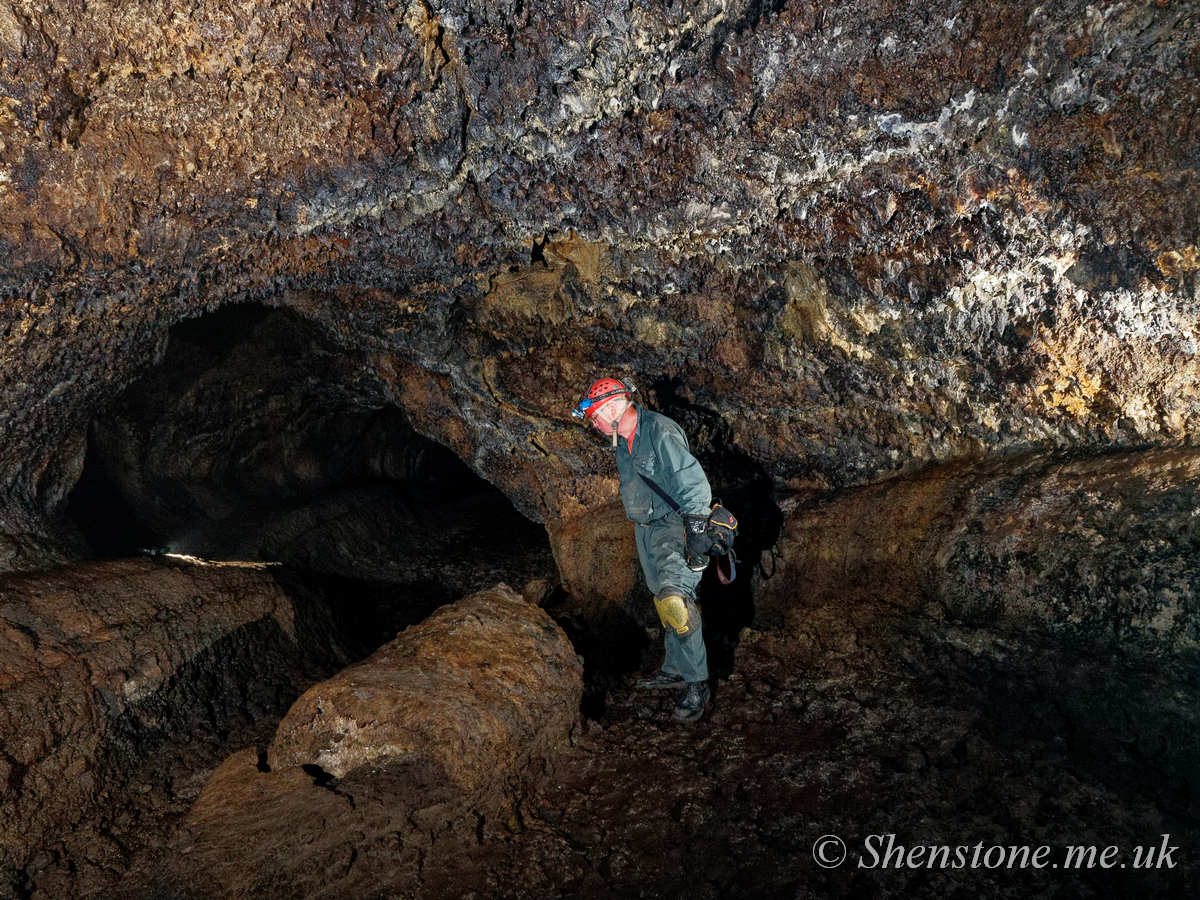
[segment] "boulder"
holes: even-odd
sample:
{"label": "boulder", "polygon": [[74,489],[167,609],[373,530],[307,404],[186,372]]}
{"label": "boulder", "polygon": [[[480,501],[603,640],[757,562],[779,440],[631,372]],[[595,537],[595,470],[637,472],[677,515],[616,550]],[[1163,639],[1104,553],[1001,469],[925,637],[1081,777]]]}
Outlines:
{"label": "boulder", "polygon": [[567,736],[578,716],[582,667],[565,635],[544,612],[503,586],[444,607],[424,622],[410,628],[366,660],[309,689],[283,718],[267,757],[273,770],[314,764],[340,780],[364,769],[369,772],[428,755],[455,785],[471,792],[526,768],[530,759],[549,754]]}
{"label": "boulder", "polygon": [[625,607],[638,601],[638,587],[645,593],[634,537],[634,524],[630,522],[619,499],[615,499],[586,515],[547,522],[547,527],[554,556],[564,586],[576,603],[587,609],[594,618],[602,617],[606,608]]}
{"label": "boulder", "polygon": [[558,751],[566,745],[579,715],[583,667],[562,630],[541,610],[502,585],[444,607],[367,658],[308,690],[284,717],[263,763],[251,750],[231,756],[210,778],[170,853],[131,870],[122,897],[160,900],[164,897],[214,898],[355,897],[385,893],[410,896],[432,868],[453,870],[452,860],[432,862],[464,838],[505,826],[515,800],[553,770]]}

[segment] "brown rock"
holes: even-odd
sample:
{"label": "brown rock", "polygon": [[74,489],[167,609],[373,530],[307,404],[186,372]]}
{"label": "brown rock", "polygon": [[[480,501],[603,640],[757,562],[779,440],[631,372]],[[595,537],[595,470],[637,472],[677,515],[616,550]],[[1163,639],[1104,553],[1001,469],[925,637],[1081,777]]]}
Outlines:
{"label": "brown rock", "polygon": [[[313,639],[293,602],[266,570],[242,567],[207,567],[144,559],[81,566],[40,575],[11,576],[0,582],[0,755],[6,787],[0,800],[0,864],[21,867],[33,849],[62,838],[86,815],[105,789],[118,790],[135,762],[124,735],[143,725],[186,742],[196,729],[229,730],[240,717],[266,715],[280,690],[293,694],[305,685],[295,658],[297,645]],[[331,654],[314,652],[320,641],[306,645],[310,669],[319,673]],[[111,753],[120,738],[122,753]]]}
{"label": "brown rock", "polygon": [[427,754],[455,785],[469,792],[504,777],[525,763],[530,754],[549,751],[566,737],[577,717],[581,688],[581,664],[563,633],[543,611],[529,604],[505,586],[472,595],[412,627],[368,658],[304,693],[281,722],[268,756],[272,770],[312,764],[340,779],[364,768],[376,770]]}
{"label": "brown rock", "polygon": [[565,520],[553,520],[546,525],[563,584],[580,606],[594,615],[601,615],[606,608],[626,606],[638,600],[638,587],[642,582],[633,531],[635,527],[629,520],[618,498],[588,514]]}
{"label": "brown rock", "polygon": [[1197,432],[1197,202],[1197,23],[1185,4],[1141,4],[1095,19],[1086,0],[1065,0],[1051,13],[1036,4],[946,3],[929,7],[707,2],[696,8],[597,2],[550,5],[438,2],[390,7],[288,1],[232,13],[219,2],[143,5],[54,2],[0,6],[0,277],[0,380],[1,567],[32,568],[65,555],[62,507],[82,463],[89,418],[158,358],[172,324],[246,298],[292,308],[337,336],[352,383],[406,408],[419,431],[452,449],[535,519],[571,518],[608,500],[564,403],[602,366],[690,386],[694,397],[663,412],[709,411],[720,420],[720,444],[741,451],[777,485],[826,488],[866,484],[950,458],[1064,447],[1097,450],[1187,443]]}
{"label": "brown rock", "polygon": [[955,464],[930,470],[918,476],[845,492],[830,500],[803,502],[788,518],[780,543],[778,568],[756,585],[757,614],[761,621],[802,620],[820,609],[856,610],[855,617],[919,613],[918,622],[953,623],[1034,639],[1052,632],[1157,653],[1194,652],[1200,645],[1200,563],[1196,560],[1200,537],[1195,511],[1200,505],[1200,451],[1185,449],[1078,459],[1046,455],[1011,460]]}
{"label": "brown rock", "polygon": [[268,754],[271,771],[262,771],[252,750],[230,757],[207,783],[171,853],[132,871],[122,895],[144,899],[180,895],[197,898],[356,897],[391,890],[402,896],[413,891],[422,870],[438,853],[433,840],[447,830],[467,833],[503,826],[503,811],[522,792],[538,782],[568,738],[579,714],[582,666],[563,633],[544,612],[501,585],[443,608],[366,659],[307,691],[283,719]]}

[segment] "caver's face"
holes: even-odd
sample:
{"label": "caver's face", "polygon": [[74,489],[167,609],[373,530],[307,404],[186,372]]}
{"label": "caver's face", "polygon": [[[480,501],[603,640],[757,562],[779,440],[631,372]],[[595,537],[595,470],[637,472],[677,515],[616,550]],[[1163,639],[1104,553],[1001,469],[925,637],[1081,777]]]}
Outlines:
{"label": "caver's face", "polygon": [[589,418],[590,424],[606,436],[611,436],[615,426],[627,408],[628,400],[622,396],[616,396],[600,405]]}

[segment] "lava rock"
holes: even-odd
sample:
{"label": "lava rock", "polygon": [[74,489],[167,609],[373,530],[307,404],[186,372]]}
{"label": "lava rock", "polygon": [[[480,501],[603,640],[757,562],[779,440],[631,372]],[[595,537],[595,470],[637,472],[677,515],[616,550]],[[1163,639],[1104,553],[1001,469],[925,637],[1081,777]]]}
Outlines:
{"label": "lava rock", "polygon": [[503,586],[473,595],[438,611],[356,665],[305,692],[283,719],[267,756],[272,769],[313,765],[339,779],[427,755],[453,785],[472,792],[526,768],[529,759],[552,756],[554,747],[566,738],[578,717],[582,665],[564,634],[545,613]]}
{"label": "lava rock", "polygon": [[0,801],[0,865],[20,870],[33,851],[66,839],[97,804],[114,803],[137,787],[125,784],[143,759],[169,740],[183,744],[208,741],[212,733],[252,735],[253,720],[276,715],[334,659],[346,660],[330,641],[329,622],[314,625],[312,611],[296,604],[268,572],[260,568],[199,566],[153,558],[77,566],[39,575],[11,576],[0,582],[0,766],[6,788]]}
{"label": "lava rock", "polygon": [[1200,526],[1194,512],[1200,504],[1200,452],[1182,449],[1081,458],[1052,455],[954,464],[926,471],[918,478],[896,480],[799,505],[787,521],[780,542],[781,563],[770,578],[762,578],[757,595],[759,620],[778,622],[787,610],[829,604],[870,606],[881,597],[894,606],[926,617],[1021,638],[1038,631],[1067,632],[1101,646],[1118,645],[1151,653],[1178,654],[1200,650]]}
{"label": "lava rock", "polygon": [[849,659],[880,651],[903,661],[941,695],[968,690],[1005,733],[1068,746],[1076,765],[1098,779],[1156,795],[1164,806],[1194,816],[1200,699],[1194,674],[1200,651],[1200,529],[1195,512],[1200,502],[1200,452],[1182,449],[1081,458],[1045,456],[954,465],[797,507],[784,527],[778,567],[757,585],[758,617],[804,638],[802,642]]}
{"label": "lava rock", "polygon": [[600,619],[606,610],[627,606],[636,595],[638,586],[642,584],[632,524],[619,500],[614,500],[584,516],[548,523],[547,527],[556,562],[565,588],[572,596],[572,601],[592,619]]}
{"label": "lava rock", "polygon": [[582,666],[563,633],[544,612],[501,585],[445,607],[369,657],[305,692],[282,721],[263,764],[251,750],[231,756],[209,780],[170,853],[132,870],[122,889],[123,898],[353,896],[382,891],[439,893],[428,881],[454,862],[437,857],[446,845],[503,827],[518,797],[538,782],[567,742],[577,720],[582,690]]}
{"label": "lava rock", "polygon": [[1085,0],[1004,4],[942,0],[919,7],[708,0],[689,6],[598,1],[539,5],[452,0],[385,7],[291,0],[234,13],[215,0],[122,8],[57,1],[0,13],[0,298],[6,323],[0,335],[0,472],[5,479],[0,567],[33,568],[64,554],[71,535],[60,514],[85,456],[87,424],[122,388],[159,362],[172,325],[247,299],[291,308],[337,337],[347,370],[346,405],[365,391],[404,408],[422,434],[451,449],[536,521],[575,517],[612,497],[602,467],[567,414],[574,397],[601,369],[636,375],[669,415],[712,420],[696,450],[732,449],[776,485],[821,490],[869,483],[950,458],[1058,447],[1104,450],[1186,442],[1198,431],[1197,222],[1197,20],[1185,4],[1141,4],[1101,13]]}

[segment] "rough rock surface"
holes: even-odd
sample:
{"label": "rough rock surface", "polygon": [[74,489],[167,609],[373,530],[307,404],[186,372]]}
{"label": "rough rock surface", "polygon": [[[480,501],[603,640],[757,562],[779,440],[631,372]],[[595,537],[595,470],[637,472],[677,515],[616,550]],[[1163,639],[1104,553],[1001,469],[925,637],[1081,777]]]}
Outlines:
{"label": "rough rock surface", "polygon": [[468,792],[506,778],[529,763],[525,755],[549,757],[577,720],[581,683],[581,664],[563,633],[544,612],[505,588],[476,594],[440,610],[367,658],[307,691],[283,718],[267,756],[272,769],[314,764],[340,780],[365,767],[378,770],[425,756],[455,786]]}
{"label": "rough rock surface", "polygon": [[[1186,515],[1200,412],[1200,117],[1200,17],[1191,3],[1065,0],[887,2],[524,0],[149,2],[0,0],[0,571],[34,570],[87,555],[70,513],[72,492],[125,387],[144,374],[170,382],[181,323],[251,300],[308,320],[311,335],[298,345],[293,321],[271,353],[226,361],[193,356],[194,416],[163,414],[181,429],[147,456],[179,470],[170,490],[213,517],[228,499],[210,480],[257,489],[321,483],[343,458],[376,467],[391,432],[361,426],[390,418],[449,449],[549,531],[572,598],[560,607],[574,639],[630,584],[627,552],[610,568],[584,548],[620,533],[612,465],[568,416],[582,386],[602,369],[634,376],[647,403],[681,421],[723,498],[744,518],[746,560],[759,562],[760,577],[740,579],[728,607],[708,603],[719,673],[736,672],[739,629],[758,611],[797,636],[786,662],[814,641],[822,667],[844,662],[870,694],[872,657],[935,684],[963,673],[968,708],[988,707],[1001,724],[1023,715],[1022,693],[1036,695],[1033,738],[1051,756],[1034,788],[1009,781],[1018,813],[1051,795],[1067,810],[1087,807],[1089,791],[1054,793],[1065,767],[1142,799],[1099,808],[1140,810],[1147,786],[1119,780],[1129,767],[1164,776],[1156,814],[1186,806],[1194,726],[1194,526]],[[816,679],[810,695],[845,710],[844,727],[935,728],[936,701],[892,711]],[[919,747],[985,795],[1000,758],[1013,774],[1038,753],[981,753],[965,727],[947,757],[934,738]],[[269,537],[310,563],[363,525],[305,543],[248,516],[236,535],[198,523],[205,541]],[[879,786],[881,808],[930,767],[909,747]],[[655,882],[655,869],[603,855],[614,893]],[[787,835],[757,821],[736,833],[771,850]],[[777,562],[825,605],[764,579]],[[835,553],[808,548],[818,524],[843,540]],[[866,743],[857,772],[894,765],[872,754],[892,739]],[[625,594],[611,634],[642,624]],[[86,855],[65,849],[38,871],[69,870]],[[782,872],[777,892],[825,885]],[[926,477],[929,465],[959,465],[964,479]],[[301,514],[323,526],[346,500]],[[889,518],[853,512],[853,504],[880,499]],[[949,812],[914,801],[905,821]],[[963,787],[956,777],[934,779],[943,800]],[[577,889],[574,857],[553,881]],[[1049,453],[1070,454],[1067,487]],[[666,811],[685,823],[703,800]],[[593,684],[588,695],[597,716],[609,702]],[[248,758],[236,778],[262,785]],[[247,443],[222,443],[245,420]],[[593,847],[587,831],[554,838]],[[753,768],[759,753],[723,757]],[[781,517],[798,510],[780,544]]]}
{"label": "rough rock surface", "polygon": [[[0,825],[0,894],[40,879],[42,889],[54,893],[54,875],[41,872],[54,858],[34,859],[34,853],[57,847],[53,857],[73,857],[70,868],[93,891],[140,840],[138,832],[129,828],[128,813],[139,808],[138,788],[190,798],[186,784],[165,785],[155,782],[150,758],[187,746],[197,767],[205,765],[203,748],[236,738],[255,741],[257,720],[277,717],[310,681],[344,661],[318,611],[295,602],[268,571],[236,567],[208,567],[146,559],[96,564],[42,575],[8,576],[0,586],[0,778],[4,785]],[[144,838],[152,832],[155,818],[180,799],[164,795],[138,825]],[[65,897],[83,889],[69,880],[59,887]]]}
{"label": "rough rock surface", "polygon": [[579,607],[588,610],[590,619],[598,618],[614,605],[620,605],[635,597],[645,600],[636,593],[639,585],[644,588],[632,527],[619,498],[585,517],[547,523],[547,529],[564,586]]}
{"label": "rough rock surface", "polygon": [[924,619],[990,629],[993,633],[1031,638],[1040,632],[1104,647],[1120,645],[1156,655],[1200,652],[1200,453],[1189,449],[1080,458],[1042,455],[1018,459],[965,462],[926,471],[920,477],[896,480],[798,504],[790,515],[755,595],[760,621],[777,622],[781,614],[832,604],[877,605],[884,612],[906,611]]}
{"label": "rough rock surface", "polygon": [[[261,774],[251,752],[230,759],[205,791],[215,797],[218,784],[229,805],[200,803],[193,812],[210,834],[232,826],[244,835],[262,834],[280,816],[294,837],[280,847],[295,871],[331,887],[311,896],[338,897],[356,872],[380,871],[379,880],[348,897],[370,896],[387,877],[405,879],[389,887],[390,895],[426,900],[476,896],[529,900],[676,896],[685,882],[692,897],[725,898],[991,897],[997,900],[1192,897],[1200,886],[1192,855],[1200,837],[1195,818],[1129,767],[1098,773],[1039,671],[1001,670],[964,653],[952,658],[917,634],[900,641],[865,622],[848,621],[840,610],[826,617],[797,617],[786,630],[743,633],[731,671],[715,685],[714,707],[696,727],[672,726],[668,720],[673,697],[636,691],[628,677],[608,686],[604,710],[588,718],[586,730],[558,754],[553,771],[519,801],[514,815],[496,820],[446,823],[453,795],[402,822],[392,818],[392,794],[377,807],[367,793],[354,793],[354,811],[342,785],[318,789],[303,772]],[[870,835],[889,835],[900,845],[965,845],[968,864],[976,845],[1048,847],[1047,867],[901,868],[857,868]],[[390,842],[337,832],[342,841],[324,840],[320,817],[339,820],[372,816],[395,836]],[[1126,869],[1062,865],[1069,846],[1118,847]],[[849,847],[848,862],[830,871],[814,865],[813,844],[825,834],[839,835]],[[1134,848],[1158,847],[1169,833],[1173,866],[1132,867]],[[150,894],[156,898],[212,896],[199,891]],[[293,854],[294,842],[312,839],[302,852]],[[264,789],[278,775],[279,790]]]}
{"label": "rough rock surface", "polygon": [[573,517],[610,497],[612,484],[566,415],[570,399],[598,368],[621,366],[660,390],[666,412],[710,412],[718,436],[778,483],[821,488],[863,483],[934,461],[995,450],[1188,444],[1197,432],[1197,188],[1200,22],[1188,4],[981,3],[947,0],[921,5],[704,0],[694,4],[620,4],[598,0],[357,4],[345,0],[228,4],[0,3],[0,292],[7,320],[0,349],[0,472],[5,473],[3,566],[30,568],[64,553],[59,514],[82,461],[87,418],[160,354],[168,325],[233,300],[258,299],[299,310],[368,358],[359,373],[536,519]]}
{"label": "rough rock surface", "polygon": [[[560,761],[555,779],[523,802],[519,826],[474,842],[435,841],[412,897],[435,898],[450,870],[456,895],[507,898],[611,898],[676,896],[686,883],[689,896],[708,898],[902,898],[989,897],[997,900],[1192,897],[1200,886],[1192,850],[1200,839],[1194,815],[1161,802],[1156,784],[1136,784],[1136,772],[1121,769],[1102,777],[1082,761],[1071,727],[1033,673],[993,671],[949,666],[920,641],[876,643],[879,632],[838,623],[832,618],[773,633],[746,632],[730,675],[716,685],[714,708],[694,729],[666,725],[671,699],[638,692],[627,682],[610,690],[606,711]],[[865,847],[871,835],[881,857],[890,833],[898,846],[965,846],[966,865],[897,867],[894,854],[886,868]],[[1048,847],[1044,868],[998,865],[996,847]],[[1064,865],[1069,846],[1119,849],[1113,867]],[[815,864],[814,843],[830,833],[846,842],[847,860],[834,869]],[[1133,869],[1135,851],[1161,847],[1164,834],[1176,849],[1167,864]],[[992,861],[969,865],[979,843]]]}
{"label": "rough rock surface", "polygon": [[1028,690],[1041,717],[1064,721],[1078,765],[1092,766],[1107,779],[1138,783],[1166,803],[1196,814],[1200,696],[1194,674],[1200,658],[1200,456],[1192,449],[1083,458],[1045,456],[942,467],[911,478],[850,491],[826,502],[801,504],[788,519],[774,557],[763,565],[754,597],[759,621],[824,633],[823,642],[849,653],[869,633],[876,644],[916,644],[927,661],[918,666],[939,681],[957,670],[968,683],[990,678],[998,696],[1008,684]]}
{"label": "rough rock surface", "polygon": [[512,816],[515,801],[550,772],[578,722],[582,667],[565,635],[543,611],[501,586],[448,605],[368,658],[308,690],[284,717],[263,763],[250,751],[233,756],[212,776],[172,851],[131,874],[125,894],[140,897],[350,897],[410,890],[433,838],[445,832],[473,836],[501,827]]}

